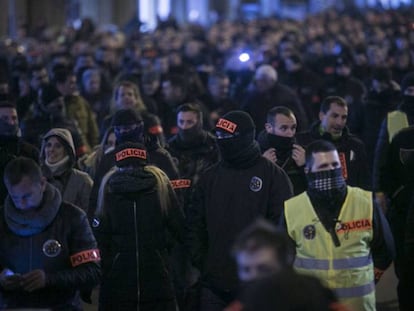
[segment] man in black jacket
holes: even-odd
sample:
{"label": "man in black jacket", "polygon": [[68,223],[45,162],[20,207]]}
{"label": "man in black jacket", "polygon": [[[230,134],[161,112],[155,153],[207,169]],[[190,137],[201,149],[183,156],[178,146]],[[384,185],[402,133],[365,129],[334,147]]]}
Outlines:
{"label": "man in black jacket", "polygon": [[45,180],[38,165],[29,158],[20,157],[9,162],[5,169],[4,179],[9,194],[0,213],[0,308],[35,308],[67,310],[81,310],[79,298],[79,290],[88,290],[98,284],[100,276],[100,254],[85,213],[80,209],[68,203],[63,202],[59,191]]}
{"label": "man in black jacket", "polygon": [[330,96],[325,98],[321,104],[321,109],[319,115],[320,120],[312,125],[309,131],[300,133],[296,136],[298,144],[305,147],[315,140],[323,139],[333,143],[337,149],[340,157],[343,175],[348,185],[360,187],[366,189],[370,189],[370,175],[368,169],[368,162],[365,147],[362,141],[350,133],[346,125],[348,114],[348,107],[346,101],[342,98],[338,96]]}
{"label": "man in black jacket", "polygon": [[240,111],[232,111],[221,117],[215,126],[218,146],[223,160],[207,170],[200,180],[196,187],[192,202],[187,213],[187,237],[186,241],[191,253],[193,265],[201,271],[201,311],[221,310],[235,298],[235,292],[238,282],[235,264],[231,257],[230,250],[237,235],[253,221],[261,215],[275,224],[279,223],[283,207],[283,202],[292,195],[292,186],[285,172],[265,158],[261,156],[260,149],[255,139],[255,127],[252,119],[247,113]]}
{"label": "man in black jacket", "polygon": [[[413,273],[412,262],[411,263],[413,244],[412,230],[411,228],[413,219],[412,212],[410,209],[410,205],[414,191],[414,126],[410,126],[397,133],[389,145],[382,178],[384,179],[382,184],[384,193],[389,201],[389,208],[387,213],[394,238],[396,247],[396,257],[394,263],[396,274],[399,279],[397,290],[399,300],[400,310],[412,310],[414,305],[412,299],[412,285],[407,280],[407,274]],[[407,242],[409,248],[407,253]]]}
{"label": "man in black jacket", "polygon": [[292,110],[297,118],[298,128],[301,131],[306,130],[308,126],[308,121],[301,102],[292,89],[283,84],[278,81],[277,73],[275,69],[269,65],[263,65],[256,69],[253,88],[247,92],[246,96],[241,106],[242,109],[250,114],[257,128],[258,127],[266,123],[266,115],[269,109],[275,106],[284,106]]}

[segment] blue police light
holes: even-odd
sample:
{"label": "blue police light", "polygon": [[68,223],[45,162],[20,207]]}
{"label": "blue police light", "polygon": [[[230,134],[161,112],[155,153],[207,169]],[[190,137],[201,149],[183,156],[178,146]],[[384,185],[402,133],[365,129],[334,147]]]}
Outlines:
{"label": "blue police light", "polygon": [[241,62],[246,62],[250,60],[250,57],[248,53],[241,53],[239,56],[240,63]]}

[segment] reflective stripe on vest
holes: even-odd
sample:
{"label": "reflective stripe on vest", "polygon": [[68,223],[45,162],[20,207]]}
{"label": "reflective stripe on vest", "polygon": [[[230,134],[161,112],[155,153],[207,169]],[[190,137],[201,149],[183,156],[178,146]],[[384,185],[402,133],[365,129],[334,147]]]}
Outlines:
{"label": "reflective stripe on vest", "polygon": [[[340,259],[334,259],[332,262],[332,268],[335,270],[355,268],[366,266],[372,263],[372,256],[363,256],[361,257],[348,258]],[[295,267],[305,269],[314,270],[312,269],[321,270],[329,270],[329,260],[320,259],[302,258],[296,258],[294,264]]]}
{"label": "reflective stripe on vest", "polygon": [[390,144],[395,135],[401,130],[409,126],[408,119],[406,113],[405,113],[401,111],[397,110],[391,112],[387,114],[387,128],[389,140]]}
{"label": "reflective stripe on vest", "polygon": [[334,290],[338,297],[345,298],[357,297],[364,296],[370,293],[375,290],[375,285],[374,281],[370,282],[370,283],[360,286],[344,288],[335,288]]}

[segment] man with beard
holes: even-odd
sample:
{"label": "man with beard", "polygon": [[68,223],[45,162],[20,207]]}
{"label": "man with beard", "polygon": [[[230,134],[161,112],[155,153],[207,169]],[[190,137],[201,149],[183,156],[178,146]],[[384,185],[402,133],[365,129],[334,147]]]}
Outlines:
{"label": "man with beard", "polygon": [[28,157],[38,162],[39,158],[39,151],[32,145],[26,142],[20,137],[19,122],[16,108],[11,102],[0,102],[0,179],[1,177],[0,186],[0,204],[2,204],[7,195],[7,190],[3,182],[4,169],[7,163],[16,157],[22,156]]}
{"label": "man with beard", "polygon": [[366,189],[370,189],[370,175],[368,169],[368,162],[365,147],[362,141],[350,133],[346,125],[348,116],[348,106],[346,101],[342,98],[338,96],[329,96],[322,101],[319,116],[319,121],[314,123],[311,127],[309,131],[296,134],[298,144],[305,147],[315,140],[324,139],[334,144],[338,151],[341,162],[341,166],[345,180],[351,186],[360,187]]}
{"label": "man with beard", "polygon": [[231,111],[219,119],[215,127],[218,145],[222,160],[207,170],[202,176],[196,186],[192,201],[187,213],[187,236],[186,241],[190,251],[193,265],[201,271],[200,281],[201,287],[200,311],[210,311],[221,310],[234,300],[238,282],[235,264],[231,257],[230,250],[237,235],[259,216],[264,217],[275,224],[279,223],[283,207],[283,202],[292,195],[292,186],[285,172],[277,166],[261,156],[260,149],[255,139],[255,127],[252,118],[246,113],[242,111]]}
{"label": "man with beard", "polygon": [[294,114],[291,110],[283,106],[278,106],[269,110],[267,117],[267,122],[265,125],[265,131],[263,131],[259,134],[258,139],[259,144],[264,157],[277,164],[284,169],[292,182],[295,195],[305,191],[306,187],[306,180],[303,168],[305,163],[305,151],[300,145],[296,144],[295,133],[296,135],[297,123]]}
{"label": "man with beard", "polygon": [[[180,178],[171,181],[174,189],[183,201],[184,214],[187,214],[187,209],[191,201],[191,197],[194,187],[200,178],[200,175],[209,167],[218,162],[219,156],[215,137],[210,133],[202,129],[202,113],[200,108],[197,104],[189,103],[178,106],[177,113],[177,121],[178,133],[169,140],[168,146],[168,150],[176,162],[178,169]],[[191,269],[191,266],[185,251],[180,245],[174,251],[173,265],[174,267],[176,287],[176,295],[180,309],[187,310],[191,309],[193,291],[191,291],[191,286],[195,283],[198,273]]]}
{"label": "man with beard", "polygon": [[373,169],[373,190],[377,193],[375,193],[377,201],[384,210],[386,209],[386,205],[387,199],[384,190],[387,186],[386,185],[387,181],[384,175],[385,169],[387,165],[387,159],[389,147],[395,135],[401,130],[410,126],[414,125],[414,71],[405,76],[401,84],[401,93],[403,97],[402,101],[397,110],[388,113],[381,126],[375,151],[375,155]]}
{"label": "man with beard", "polygon": [[379,280],[384,271],[391,264],[393,252],[393,246],[391,234],[386,220],[381,211],[373,202],[372,193],[359,188],[347,186],[342,173],[340,157],[334,145],[324,140],[318,140],[309,145],[306,150],[306,171],[308,182],[308,190],[297,196],[285,202],[284,213],[287,231],[296,246],[296,255],[294,266],[297,272],[318,277],[324,284],[335,292],[341,302],[355,311],[375,310],[375,282]]}

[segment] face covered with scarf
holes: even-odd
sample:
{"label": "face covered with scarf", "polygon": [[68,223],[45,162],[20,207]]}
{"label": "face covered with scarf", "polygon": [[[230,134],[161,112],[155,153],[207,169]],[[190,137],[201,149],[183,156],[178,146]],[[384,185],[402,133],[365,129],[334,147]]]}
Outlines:
{"label": "face covered with scarf", "polygon": [[308,167],[307,177],[308,183],[308,190],[317,196],[329,199],[333,199],[344,193],[346,189],[346,183],[342,173],[338,152],[335,150],[333,151],[321,152],[313,153],[313,162],[310,168]]}

